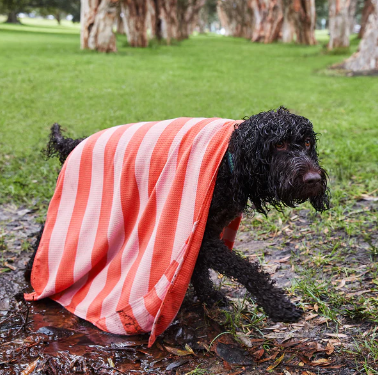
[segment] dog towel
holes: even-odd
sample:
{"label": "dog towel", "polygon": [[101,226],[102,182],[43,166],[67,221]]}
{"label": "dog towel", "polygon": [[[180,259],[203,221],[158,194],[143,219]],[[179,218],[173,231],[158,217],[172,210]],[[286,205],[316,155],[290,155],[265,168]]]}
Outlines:
{"label": "dog towel", "polygon": [[[78,316],[91,322],[101,329],[113,333],[130,335],[150,332],[149,347],[153,344],[157,336],[167,328],[175,317],[181,305],[191,277],[202,241],[219,165],[227,149],[231,133],[240,121],[215,118],[179,118],[158,122],[145,122],[122,125],[101,131],[85,139],[71,152],[61,170],[53,198],[50,203],[45,227],[32,269],[31,282],[35,292],[24,296],[29,301],[50,297]],[[240,221],[239,217],[224,230],[223,235],[226,244],[231,248]]]}

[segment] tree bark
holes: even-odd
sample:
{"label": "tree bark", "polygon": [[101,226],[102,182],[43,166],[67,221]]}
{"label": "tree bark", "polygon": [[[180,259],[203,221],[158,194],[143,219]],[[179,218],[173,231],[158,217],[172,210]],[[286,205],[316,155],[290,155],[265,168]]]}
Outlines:
{"label": "tree bark", "polygon": [[147,0],[121,0],[121,8],[125,18],[127,26],[126,30],[128,42],[130,46],[135,47],[147,47],[148,43],[147,32]]}
{"label": "tree bark", "polygon": [[313,45],[317,43],[315,37],[316,12],[315,7],[315,0],[292,0],[292,14],[293,20],[294,30],[296,37],[296,42],[300,44]]}
{"label": "tree bark", "polygon": [[371,0],[365,0],[364,6],[362,11],[361,20],[361,27],[358,36],[359,39],[363,38],[366,28],[370,14],[372,14],[374,10],[374,5],[373,5]]}
{"label": "tree bark", "polygon": [[350,0],[350,4],[348,8],[349,22],[349,28],[350,34],[354,33],[354,31],[356,23],[356,16],[357,6],[358,0]]}
{"label": "tree bark", "polygon": [[157,40],[161,40],[162,38],[162,24],[160,0],[151,0],[151,3],[154,10],[154,21],[152,26],[154,27],[153,33]]}
{"label": "tree bark", "polygon": [[120,4],[118,4],[117,9],[116,26],[116,30],[117,34],[125,34],[125,30],[124,23],[125,23]]}
{"label": "tree bark", "polygon": [[283,0],[282,5],[283,3],[283,15],[282,36],[282,41],[285,43],[290,43],[294,41],[295,29],[293,14],[292,0]]}
{"label": "tree bark", "polygon": [[115,36],[112,29],[114,24],[117,13],[117,4],[118,0],[81,0],[81,49],[90,49],[102,52],[117,52]]}
{"label": "tree bark", "polygon": [[171,39],[178,39],[178,29],[177,6],[177,0],[161,0],[160,5],[161,16],[162,16],[164,28],[163,32],[166,39],[168,45],[171,44]]}
{"label": "tree bark", "polygon": [[252,6],[250,6],[250,0],[241,0],[237,1],[233,0],[225,0],[221,1],[219,0],[217,4],[217,10],[218,16],[222,26],[226,30],[226,35],[230,35],[236,37],[242,37],[250,39],[253,37],[253,13]]}
{"label": "tree bark", "polygon": [[178,39],[181,40],[189,38],[198,22],[199,13],[201,9],[205,4],[205,0],[178,0],[177,5],[178,32]]}
{"label": "tree bark", "polygon": [[350,22],[349,11],[350,0],[329,0],[329,27],[330,39],[328,45],[328,50],[332,50],[335,48],[342,48],[349,47],[350,26]]}
{"label": "tree bark", "polygon": [[345,61],[343,65],[345,69],[357,72],[362,71],[367,71],[378,70],[378,0],[371,0],[373,7],[373,11],[369,16],[364,35],[360,43],[358,51]]}

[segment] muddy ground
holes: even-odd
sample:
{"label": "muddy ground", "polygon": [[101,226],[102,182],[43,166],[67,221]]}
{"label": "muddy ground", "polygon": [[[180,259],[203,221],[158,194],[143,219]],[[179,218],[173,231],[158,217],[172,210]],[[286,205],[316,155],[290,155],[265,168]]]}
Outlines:
{"label": "muddy ground", "polygon": [[[302,286],[290,297],[305,309],[304,317],[297,324],[274,324],[257,308],[239,285],[214,273],[213,280],[234,304],[225,309],[208,309],[197,302],[190,288],[179,314],[169,329],[159,338],[152,348],[147,347],[147,336],[118,336],[106,333],[70,313],[53,301],[47,300],[25,304],[21,294],[32,290],[24,280],[23,271],[30,254],[29,247],[39,229],[36,219],[38,213],[27,208],[7,205],[0,208],[0,374],[239,374],[364,374],[373,374],[377,358],[378,346],[374,346],[375,322],[369,315],[358,316],[353,306],[339,306],[345,313],[333,315],[321,293],[328,294],[322,289],[318,295]],[[305,208],[291,217],[287,225],[279,221],[277,225],[282,229],[257,232],[255,224],[264,218],[244,219],[235,247],[251,260],[259,260],[281,287],[290,288],[293,281],[308,278],[303,270],[315,267],[322,270],[318,276],[329,278],[342,299],[340,305],[358,297],[367,298],[371,301],[377,300],[376,281],[376,265],[372,265],[371,243],[376,241],[376,227],[370,226],[371,236],[348,236],[342,231],[326,236],[327,229],[317,232],[310,229],[312,216]],[[317,252],[318,246],[332,246],[332,239],[349,237],[344,247],[354,251],[346,251],[333,263]],[[378,211],[378,201],[356,203],[353,209],[369,213]],[[370,348],[359,343],[371,337]],[[342,270],[348,266],[348,274]]]}

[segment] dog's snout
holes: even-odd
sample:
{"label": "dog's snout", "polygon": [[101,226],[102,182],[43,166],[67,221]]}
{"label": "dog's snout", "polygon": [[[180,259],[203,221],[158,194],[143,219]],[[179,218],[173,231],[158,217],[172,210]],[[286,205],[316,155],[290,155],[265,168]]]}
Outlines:
{"label": "dog's snout", "polygon": [[310,171],[312,172],[307,172],[303,177],[303,179],[304,183],[309,184],[314,184],[318,182],[320,182],[321,178],[320,174],[316,172]]}

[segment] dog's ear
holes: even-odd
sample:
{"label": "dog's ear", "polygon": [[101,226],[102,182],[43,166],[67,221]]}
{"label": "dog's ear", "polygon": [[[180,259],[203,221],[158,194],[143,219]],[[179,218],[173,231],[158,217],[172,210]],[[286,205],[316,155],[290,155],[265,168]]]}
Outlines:
{"label": "dog's ear", "polygon": [[234,200],[239,203],[246,204],[248,197],[253,204],[255,210],[266,215],[268,210],[265,204],[264,195],[264,191],[267,192],[266,182],[257,176],[265,176],[268,174],[269,164],[268,160],[270,153],[270,146],[268,142],[264,143],[261,118],[263,114],[259,114],[246,119],[244,122],[236,126],[229,143],[229,149],[233,156],[234,164],[234,170],[232,180],[231,178],[234,195]]}

